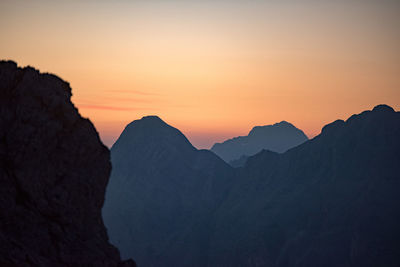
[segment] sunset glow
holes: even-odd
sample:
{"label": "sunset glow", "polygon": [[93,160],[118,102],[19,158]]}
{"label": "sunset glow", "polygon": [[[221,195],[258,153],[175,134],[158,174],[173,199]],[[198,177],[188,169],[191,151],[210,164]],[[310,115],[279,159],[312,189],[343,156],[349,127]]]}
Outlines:
{"label": "sunset glow", "polygon": [[53,1],[28,1],[2,0],[0,4],[1,39],[0,46],[0,58],[14,60],[21,66],[30,65],[44,72],[54,73],[70,83],[73,93],[73,101],[82,115],[91,119],[106,145],[112,145],[127,123],[147,115],[158,115],[169,124],[181,130],[197,148],[208,148],[215,142],[240,135],[246,135],[253,126],[271,124],[284,120],[291,122],[311,137],[317,135],[325,124],[383,103],[390,105],[396,110],[400,110],[400,4],[396,1],[301,1],[212,1]]}

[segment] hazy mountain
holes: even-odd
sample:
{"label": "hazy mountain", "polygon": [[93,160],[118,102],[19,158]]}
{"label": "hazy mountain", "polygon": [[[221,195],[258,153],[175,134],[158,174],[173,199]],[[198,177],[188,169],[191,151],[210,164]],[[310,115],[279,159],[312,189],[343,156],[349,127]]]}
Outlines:
{"label": "hazy mountain", "polygon": [[[267,149],[271,151],[282,153],[308,140],[307,136],[300,130],[291,124],[285,121],[271,125],[263,126],[257,126],[252,129],[247,136],[240,136],[227,140],[222,143],[217,143],[212,146],[211,150],[227,162],[233,161],[234,166],[243,164],[247,156],[254,155],[264,149]],[[242,156],[246,157],[241,158]]]}
{"label": "hazy mountain", "polygon": [[113,170],[104,208],[104,217],[112,242],[120,248],[124,257],[133,256],[142,266],[399,266],[400,260],[400,172],[400,114],[387,106],[382,105],[343,121],[337,121],[324,127],[320,135],[282,154],[265,150],[249,158],[244,168],[233,169],[209,151],[197,151],[179,131],[167,125],[156,117],[146,117],[127,126],[112,149]]}
{"label": "hazy mountain", "polygon": [[226,196],[232,183],[233,169],[216,155],[207,150],[196,150],[181,132],[163,122],[159,117],[150,116],[132,122],[127,126],[111,149],[111,153],[113,168],[109,185],[107,189],[105,204],[103,210],[103,217],[110,236],[110,241],[120,249],[122,257],[126,258],[134,256],[139,266],[203,266],[207,265],[207,259],[209,240],[213,232],[213,217],[215,211]]}
{"label": "hazy mountain", "polygon": [[19,68],[16,63],[9,61],[0,61],[0,266],[115,266],[135,266],[133,261],[121,262],[117,249],[109,244],[107,234],[101,218],[101,208],[103,204],[105,191],[111,169],[109,151],[101,142],[95,129],[90,121],[81,117],[71,101],[71,89],[68,83],[51,74],[42,74],[32,68]]}
{"label": "hazy mountain", "polygon": [[324,127],[321,134],[313,139],[283,154],[264,151],[248,159],[246,166],[240,170],[240,177],[217,213],[215,232],[209,254],[209,266],[399,266],[400,262],[400,184],[400,113],[387,106],[381,105],[373,109],[351,117],[345,122],[340,120]]}

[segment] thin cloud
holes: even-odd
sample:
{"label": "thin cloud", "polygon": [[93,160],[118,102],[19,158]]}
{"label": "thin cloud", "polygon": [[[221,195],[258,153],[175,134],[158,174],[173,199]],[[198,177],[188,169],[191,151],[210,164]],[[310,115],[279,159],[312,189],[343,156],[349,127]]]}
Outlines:
{"label": "thin cloud", "polygon": [[118,93],[129,94],[133,94],[147,96],[159,96],[162,94],[156,93],[152,93],[143,91],[133,90],[108,90],[105,92]]}
{"label": "thin cloud", "polygon": [[153,103],[156,101],[153,99],[148,99],[130,98],[128,96],[128,98],[108,97],[103,97],[103,99],[105,102],[114,101],[128,102],[137,103]]}
{"label": "thin cloud", "polygon": [[77,103],[78,108],[83,109],[95,109],[106,110],[123,111],[129,111],[144,110],[144,108],[125,107],[108,106],[98,105],[96,105],[78,104]]}

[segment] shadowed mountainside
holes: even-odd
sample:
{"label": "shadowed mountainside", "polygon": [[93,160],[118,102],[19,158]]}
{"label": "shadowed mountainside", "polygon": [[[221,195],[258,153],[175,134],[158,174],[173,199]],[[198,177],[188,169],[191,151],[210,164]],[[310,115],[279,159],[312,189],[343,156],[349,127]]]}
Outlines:
{"label": "shadowed mountainside", "polygon": [[228,162],[235,167],[244,165],[245,162],[248,156],[254,155],[264,149],[280,153],[284,152],[291,148],[303,143],[308,140],[307,136],[300,130],[291,124],[285,121],[271,125],[263,126],[257,126],[252,129],[247,136],[241,136],[230,139],[223,142],[214,144],[210,150],[215,153],[227,162]]}
{"label": "shadowed mountainside", "polygon": [[340,120],[325,126],[319,136],[283,154],[264,151],[249,158],[229,196],[220,207],[217,213],[215,235],[212,241],[209,258],[209,266],[391,266],[399,266],[400,260],[400,192],[400,113],[385,105],[380,105],[369,111],[351,117],[345,122]]}
{"label": "shadowed mountainside", "polygon": [[209,150],[196,150],[181,132],[163,122],[159,117],[150,116],[132,122],[127,126],[111,149],[111,155],[113,168],[109,185],[107,189],[106,200],[103,210],[103,215],[110,237],[110,241],[120,249],[122,257],[134,257],[138,264],[142,266],[205,266],[208,259],[203,257],[208,253],[209,240],[213,231],[212,217],[222,201],[226,196],[232,182],[233,169]]}
{"label": "shadowed mountainside", "polygon": [[41,74],[33,68],[20,68],[12,61],[0,61],[0,246],[0,266],[136,266],[132,260],[122,262],[117,249],[108,243],[107,233],[102,221],[101,212],[106,187],[111,169],[109,151],[101,142],[95,129],[89,120],[81,117],[71,101],[71,89],[68,84],[52,74]]}
{"label": "shadowed mountainside", "polygon": [[369,111],[351,117],[346,121],[337,121],[324,127],[320,135],[282,154],[265,150],[249,158],[243,168],[232,169],[210,152],[196,150],[179,131],[167,125],[156,117],[146,117],[127,126],[112,149],[113,170],[103,213],[113,243],[121,249],[123,257],[132,256],[145,266],[343,266],[398,266],[400,262],[400,176],[400,113],[385,105],[380,105]]}

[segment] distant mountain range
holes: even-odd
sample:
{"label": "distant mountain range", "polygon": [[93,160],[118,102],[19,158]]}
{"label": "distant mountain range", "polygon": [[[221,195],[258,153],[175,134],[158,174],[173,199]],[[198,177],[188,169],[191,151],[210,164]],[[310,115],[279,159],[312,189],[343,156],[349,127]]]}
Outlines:
{"label": "distant mountain range", "polygon": [[215,218],[215,234],[210,246],[209,266],[398,266],[400,262],[400,230],[398,226],[400,222],[400,113],[384,105],[351,117],[345,122],[340,120],[324,127],[321,134],[313,139],[282,154],[264,151],[248,159],[228,197],[220,207]]}
{"label": "distant mountain range", "polygon": [[307,136],[299,129],[294,126],[291,123],[283,121],[272,125],[261,126],[257,126],[252,129],[247,136],[241,136],[230,139],[223,142],[214,144],[211,149],[211,150],[227,162],[234,166],[240,166],[244,164],[248,156],[254,155],[264,149],[275,152],[282,153],[308,140]]}
{"label": "distant mountain range", "polygon": [[[281,154],[266,150],[248,158],[243,168],[234,169],[209,151],[196,150],[182,134],[156,117],[147,117],[129,124],[111,150],[113,169],[106,195],[103,217],[112,243],[119,248],[123,258],[134,257],[139,266],[364,266],[399,266],[400,262],[400,157],[400,114],[384,104],[343,121],[339,120],[324,127],[320,135]],[[279,146],[281,152],[287,148]]]}

